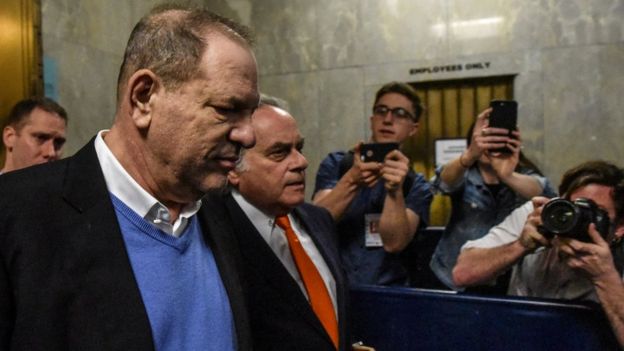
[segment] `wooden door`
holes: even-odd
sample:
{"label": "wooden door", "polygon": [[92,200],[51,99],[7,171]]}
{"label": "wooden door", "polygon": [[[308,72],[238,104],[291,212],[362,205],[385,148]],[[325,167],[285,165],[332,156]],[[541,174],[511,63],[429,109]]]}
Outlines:
{"label": "wooden door", "polygon": [[[4,126],[5,120],[12,106],[18,101],[27,97],[43,94],[43,85],[40,40],[40,0],[0,0],[0,126]],[[4,161],[4,147],[0,141],[0,166]]]}

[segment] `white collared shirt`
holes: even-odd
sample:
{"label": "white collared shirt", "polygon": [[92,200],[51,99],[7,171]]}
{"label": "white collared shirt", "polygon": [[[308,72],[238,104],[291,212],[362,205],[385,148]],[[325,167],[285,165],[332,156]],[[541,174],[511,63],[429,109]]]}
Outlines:
{"label": "white collared shirt", "polygon": [[100,165],[104,176],[108,191],[120,200],[136,213],[161,230],[176,237],[180,236],[186,228],[190,218],[198,212],[201,205],[201,200],[185,205],[180,214],[174,223],[170,223],[170,214],[167,208],[138,184],[128,173],[119,162],[105,143],[103,137],[109,130],[101,130],[97,135],[95,142],[95,148]]}
{"label": "white collared shirt", "polygon": [[[241,194],[232,188],[232,196],[253,224],[257,230],[299,286],[305,297],[309,300],[305,286],[298,271],[290,250],[286,236],[283,230],[275,224],[275,218],[268,216],[256,207],[248,202]],[[291,212],[288,216],[293,229],[304,249],[318,270],[328,290],[337,316],[336,286],[335,281],[328,266],[310,236],[306,231],[297,218],[296,219]]]}

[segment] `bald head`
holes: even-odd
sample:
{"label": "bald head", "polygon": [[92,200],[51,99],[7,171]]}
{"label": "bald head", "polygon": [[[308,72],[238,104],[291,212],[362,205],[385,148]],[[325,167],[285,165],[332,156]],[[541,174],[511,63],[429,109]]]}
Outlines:
{"label": "bald head", "polygon": [[246,199],[267,214],[275,216],[286,214],[304,201],[305,191],[305,173],[308,163],[302,153],[303,145],[303,140],[294,118],[286,111],[277,107],[263,104],[253,114],[252,124],[256,135],[256,145],[243,153],[241,166],[229,174],[229,181]]}

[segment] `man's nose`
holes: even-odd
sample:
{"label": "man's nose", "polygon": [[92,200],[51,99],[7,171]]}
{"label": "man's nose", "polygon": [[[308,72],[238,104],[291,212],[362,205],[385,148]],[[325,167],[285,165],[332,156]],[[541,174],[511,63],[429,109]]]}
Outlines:
{"label": "man's nose", "polygon": [[62,149],[56,147],[54,140],[47,140],[42,146],[43,151],[42,152],[43,156],[46,160],[51,161],[57,160],[60,158],[61,152]]}
{"label": "man's nose", "polygon": [[251,118],[250,116],[243,118],[237,123],[230,133],[230,141],[236,142],[240,144],[246,148],[250,148],[254,146],[256,141],[255,136],[254,130],[251,123]]}
{"label": "man's nose", "polygon": [[389,110],[384,114],[383,118],[383,122],[386,123],[392,123],[394,118],[393,114],[391,110]]}
{"label": "man's nose", "polygon": [[304,170],[308,167],[308,163],[307,159],[300,151],[296,151],[295,159],[294,164],[296,169],[299,170],[303,171]]}

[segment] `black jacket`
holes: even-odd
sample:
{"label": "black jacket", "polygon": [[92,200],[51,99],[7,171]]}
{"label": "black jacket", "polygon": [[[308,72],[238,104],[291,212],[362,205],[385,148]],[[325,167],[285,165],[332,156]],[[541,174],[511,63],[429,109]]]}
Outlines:
{"label": "black jacket", "polygon": [[[330,338],[297,284],[242,210],[230,194],[225,195],[225,211],[223,215],[232,221],[245,266],[245,283],[247,295],[254,350],[285,350],[312,351],[335,350]],[[304,204],[294,209],[294,215],[300,219],[329,267],[336,282],[340,345],[341,350],[350,349],[348,332],[347,299],[347,288],[337,249],[337,239],[332,218],[326,210],[309,204]],[[213,197],[214,205],[209,206],[214,209],[224,201]]]}
{"label": "black jacket", "polygon": [[[13,172],[0,176],[0,350],[154,350],[152,332],[98,160],[92,140],[74,156],[64,160]],[[198,214],[205,238],[212,250],[229,298],[234,317],[239,350],[251,350],[248,320],[239,274],[240,262],[237,258],[234,238],[230,228],[204,204]]]}

